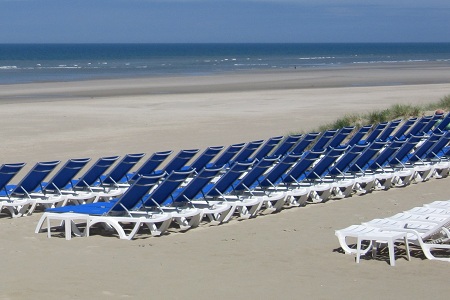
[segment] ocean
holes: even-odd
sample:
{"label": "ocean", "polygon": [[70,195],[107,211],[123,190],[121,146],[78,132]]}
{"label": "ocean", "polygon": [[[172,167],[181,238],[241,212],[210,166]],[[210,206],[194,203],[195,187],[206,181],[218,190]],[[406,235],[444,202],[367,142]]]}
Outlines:
{"label": "ocean", "polygon": [[55,81],[72,81],[96,79],[146,77],[151,76],[183,76],[206,75],[257,70],[305,68],[331,68],[337,66],[361,64],[385,64],[394,63],[407,64],[423,62],[450,62],[450,43],[390,43],[330,44],[323,44],[0,44],[0,84],[8,84]]}

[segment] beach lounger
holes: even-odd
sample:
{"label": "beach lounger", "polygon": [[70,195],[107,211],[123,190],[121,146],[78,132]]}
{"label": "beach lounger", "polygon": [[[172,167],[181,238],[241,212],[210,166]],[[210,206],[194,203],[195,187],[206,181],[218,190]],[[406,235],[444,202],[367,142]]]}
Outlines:
{"label": "beach lounger", "polygon": [[245,145],[245,143],[238,143],[240,144],[235,144],[231,145],[221,153],[217,159],[214,162],[207,165],[208,167],[217,168],[224,166],[230,167],[231,162],[232,163],[233,159],[241,150]]}
{"label": "beach lounger", "polygon": [[[161,179],[163,175],[156,175],[152,176],[140,176],[119,198],[106,202],[100,202],[78,205],[59,207],[46,210],[39,220],[35,230],[36,233],[46,230],[49,238],[52,233],[51,220],[62,221],[65,228],[65,238],[70,240],[72,233],[79,236],[89,236],[91,228],[98,224],[104,225],[110,233],[113,229],[118,234],[120,239],[125,239],[129,240],[133,238],[141,227],[141,225],[146,225],[150,230],[152,236],[158,236],[164,233],[169,226],[172,220],[171,214],[158,213],[146,214],[141,214],[137,216],[132,215],[132,210],[142,199]],[[78,220],[84,220],[86,228],[83,231],[79,225],[74,222]]]}
{"label": "beach lounger", "polygon": [[371,125],[365,125],[367,126],[363,126],[360,128],[352,135],[351,136],[345,145],[352,146],[355,144],[357,144],[360,142],[364,144],[364,142],[361,142],[361,141],[367,133],[371,130],[373,126]]}
{"label": "beach lounger", "polygon": [[327,146],[329,147],[336,148],[340,146],[343,142],[343,141],[347,139],[354,130],[356,128],[353,126],[349,126],[351,127],[344,127],[338,130],[337,134],[333,137],[333,139],[329,142]]}
{"label": "beach lounger", "polygon": [[121,182],[126,184],[129,185],[136,180],[142,175],[148,175],[154,173],[162,163],[163,162],[172,154],[172,151],[163,151],[159,152],[156,152],[151,155],[141,166],[137,171],[129,173],[126,176]]}
{"label": "beach lounger", "polygon": [[214,183],[209,184],[203,189],[202,193],[204,196],[204,200],[211,204],[217,204],[228,203],[232,207],[228,215],[224,218],[223,222],[227,222],[232,217],[235,212],[238,212],[241,218],[248,218],[256,215],[262,205],[262,198],[258,197],[252,197],[240,199],[240,198],[231,194],[240,177],[250,170],[254,163],[250,162],[240,163],[242,162],[236,162]]}
{"label": "beach lounger", "polygon": [[271,156],[282,157],[290,153],[294,151],[292,150],[301,139],[304,136],[300,134],[301,135],[291,135],[287,136],[271,154]]}
{"label": "beach lounger", "polygon": [[263,144],[264,140],[256,140],[250,142],[246,144],[236,156],[232,159],[231,163],[236,162],[244,162],[250,160],[251,155]]}
{"label": "beach lounger", "polygon": [[56,167],[61,161],[50,161],[46,162],[37,162],[34,166],[21,180],[17,185],[12,185],[6,186],[0,194],[0,210],[6,209],[13,218],[27,215],[31,215],[38,204],[46,204],[50,203],[54,204],[65,200],[64,196],[54,194],[50,195],[46,195],[39,193],[33,194],[37,189],[41,187],[45,179]]}
{"label": "beach lounger", "polygon": [[208,165],[223,149],[225,147],[221,146],[215,146],[213,147],[209,147],[196,158],[194,162],[190,165],[183,168],[184,170],[193,169],[197,171],[195,172],[198,172]]}
{"label": "beach lounger", "polygon": [[197,173],[193,179],[185,186],[180,188],[173,193],[173,200],[171,204],[176,207],[184,207],[189,206],[195,208],[200,209],[202,213],[202,221],[206,216],[209,220],[211,225],[218,225],[224,222],[233,206],[225,202],[221,203],[209,203],[206,199],[205,195],[202,192],[208,184],[212,184],[223,170],[223,168],[209,168],[205,167]]}
{"label": "beach lounger", "polygon": [[308,133],[302,137],[300,141],[298,141],[296,145],[291,149],[290,153],[301,154],[308,150],[317,138],[320,134],[321,133]]}
{"label": "beach lounger", "polygon": [[111,156],[109,157],[104,157],[100,158],[79,178],[71,181],[70,185],[61,192],[67,197],[67,202],[73,204],[81,204],[91,202],[96,202],[102,198],[107,199],[114,195],[120,195],[122,192],[117,193],[117,188],[102,187],[97,184],[103,174],[116,162],[119,157],[117,156]]}
{"label": "beach lounger", "polygon": [[[390,231],[406,233],[406,237],[408,242],[420,248],[427,259],[434,260],[450,261],[450,257],[436,256],[433,251],[445,250],[447,254],[450,249],[450,245],[442,243],[450,241],[450,232],[448,229],[450,225],[450,218],[448,218],[441,222],[428,222],[412,220],[408,221],[396,221],[380,219],[381,220],[374,220],[361,225],[354,225],[342,230],[337,230],[335,233],[338,238],[341,248],[348,254],[357,252],[357,250],[351,248],[346,239],[348,237],[356,237],[367,233],[367,231]],[[368,247],[362,252],[367,252],[370,247]]]}
{"label": "beach lounger", "polygon": [[173,171],[168,175],[164,179],[150,194],[143,197],[142,202],[136,205],[131,213],[133,216],[137,216],[141,214],[148,215],[160,212],[170,214],[175,222],[178,224],[181,230],[185,230],[198,226],[202,218],[202,211],[199,209],[191,207],[186,207],[172,206],[175,191],[190,178],[195,175],[195,169],[183,171]]}
{"label": "beach lounger", "polygon": [[270,155],[270,154],[278,144],[282,141],[283,137],[284,136],[275,136],[277,137],[272,137],[267,140],[251,158],[251,160],[260,160],[265,157]]}

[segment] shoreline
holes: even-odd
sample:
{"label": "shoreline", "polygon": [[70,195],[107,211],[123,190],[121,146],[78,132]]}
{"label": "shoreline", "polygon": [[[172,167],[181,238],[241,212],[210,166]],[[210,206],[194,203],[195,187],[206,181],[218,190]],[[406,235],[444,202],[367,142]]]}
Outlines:
{"label": "shoreline", "polygon": [[0,103],[12,103],[36,101],[53,101],[59,98],[78,98],[82,99],[100,97],[177,94],[212,93],[233,91],[238,92],[269,90],[281,90],[327,88],[348,87],[366,87],[399,86],[425,84],[439,84],[450,83],[450,62],[439,62],[433,63],[428,62],[424,63],[390,64],[359,65],[293,69],[285,70],[257,70],[238,72],[226,72],[218,74],[206,75],[178,76],[150,76],[131,78],[109,79],[97,79],[74,81],[5,84],[0,86]]}

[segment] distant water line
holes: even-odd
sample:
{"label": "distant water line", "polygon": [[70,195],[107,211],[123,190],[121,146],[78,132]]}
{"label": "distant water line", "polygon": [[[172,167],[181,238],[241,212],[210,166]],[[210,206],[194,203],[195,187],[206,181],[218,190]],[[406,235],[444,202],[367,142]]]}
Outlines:
{"label": "distant water line", "polygon": [[326,68],[336,66],[375,64],[388,64],[397,63],[406,64],[425,62],[450,62],[450,43],[384,43],[369,44],[362,43],[358,44],[0,44],[0,84],[55,81],[71,81],[110,78],[127,78],[151,76],[182,76],[205,75],[258,70],[278,70],[298,68]]}

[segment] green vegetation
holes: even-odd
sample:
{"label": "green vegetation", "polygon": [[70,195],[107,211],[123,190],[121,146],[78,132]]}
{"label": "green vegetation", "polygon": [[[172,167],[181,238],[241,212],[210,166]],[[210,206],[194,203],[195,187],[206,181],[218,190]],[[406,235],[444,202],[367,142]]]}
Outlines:
{"label": "green vegetation", "polygon": [[364,125],[390,121],[397,119],[406,119],[412,117],[417,117],[429,114],[433,114],[435,110],[440,109],[446,111],[450,111],[450,95],[443,97],[439,102],[423,105],[409,105],[397,104],[393,105],[389,108],[382,110],[377,110],[364,114],[349,114],[331,123],[319,127],[316,131],[322,131],[350,126],[354,126],[358,128]]}

